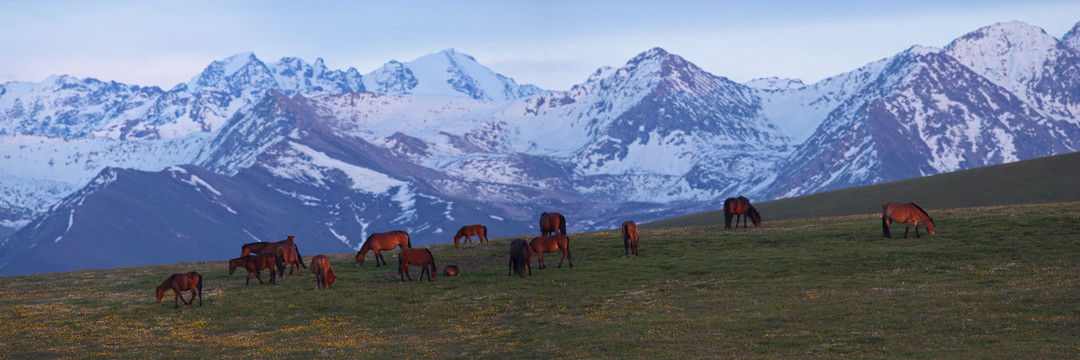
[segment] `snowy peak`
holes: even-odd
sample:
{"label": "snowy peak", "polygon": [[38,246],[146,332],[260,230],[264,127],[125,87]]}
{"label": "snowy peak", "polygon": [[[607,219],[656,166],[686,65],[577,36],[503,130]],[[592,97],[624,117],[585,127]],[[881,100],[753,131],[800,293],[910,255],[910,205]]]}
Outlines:
{"label": "snowy peak", "polygon": [[1062,49],[1058,40],[1046,33],[1043,29],[1020,22],[1009,22],[991,25],[969,33],[955,40],[945,48],[946,53],[960,61],[964,65],[995,83],[1016,92],[1023,97],[1026,92],[1027,84],[1037,81],[1044,73],[1048,62],[1058,57]]}
{"label": "snowy peak", "polygon": [[458,52],[453,49],[448,49],[440,52],[424,56],[408,63],[390,61],[382,67],[364,76],[364,86],[371,91],[393,94],[405,94],[435,96],[461,96],[484,101],[505,101],[545,93],[543,90],[531,85],[518,85],[513,79],[494,72],[479,63],[471,56]]}
{"label": "snowy peak", "polygon": [[755,89],[771,91],[800,89],[806,87],[806,85],[802,80],[798,79],[771,77],[753,79],[743,84]]}
{"label": "snowy peak", "polygon": [[218,60],[213,62],[205,68],[203,72],[193,78],[187,85],[187,90],[192,93],[205,88],[214,88],[224,90],[229,90],[232,95],[237,97],[241,96],[240,91],[247,87],[253,86],[262,89],[274,87],[274,81],[269,69],[251,52],[244,52],[222,60]]}
{"label": "snowy peak", "polygon": [[1071,30],[1066,33],[1062,39],[1063,44],[1077,54],[1080,55],[1080,22],[1077,22]]}

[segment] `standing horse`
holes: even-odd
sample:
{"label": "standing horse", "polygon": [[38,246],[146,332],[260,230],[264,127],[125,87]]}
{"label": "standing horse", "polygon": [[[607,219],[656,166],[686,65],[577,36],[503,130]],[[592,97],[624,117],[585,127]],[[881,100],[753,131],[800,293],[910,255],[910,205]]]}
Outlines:
{"label": "standing horse", "polygon": [[525,270],[528,270],[529,275],[531,275],[531,271],[530,262],[532,254],[532,251],[525,239],[516,239],[511,242],[509,252],[509,267],[508,276],[515,272],[523,278],[525,277]]}
{"label": "standing horse", "polygon": [[638,257],[638,229],[636,225],[633,221],[625,221],[622,225],[622,230],[624,241],[624,256],[628,256],[631,249],[634,255]]}
{"label": "standing horse", "polygon": [[[189,272],[187,273],[177,273],[172,275],[160,285],[156,289],[156,302],[160,303],[166,291],[170,289],[174,290],[174,308],[178,308],[178,300],[184,301],[185,305],[192,305],[197,292],[199,299],[199,306],[202,306],[202,298],[203,278],[198,272]],[[184,291],[191,291],[192,295],[190,301],[185,301],[180,293]]]}
{"label": "standing horse", "polygon": [[730,198],[726,199],[724,205],[725,229],[732,229],[731,224],[732,217],[736,216],[735,226],[737,227],[741,217],[745,228],[748,228],[747,219],[748,217],[756,227],[760,227],[761,221],[760,215],[758,212],[750,203],[748,199],[740,195],[738,198]]}
{"label": "standing horse", "polygon": [[317,282],[317,288],[321,289],[325,289],[331,286],[336,280],[336,276],[326,256],[324,255],[315,255],[311,261],[311,270],[315,275]]}
{"label": "standing horse", "polygon": [[454,235],[454,243],[455,247],[459,247],[459,242],[464,236],[465,240],[464,243],[469,243],[474,235],[478,237],[478,241],[481,246],[485,242],[490,243],[487,237],[487,229],[484,225],[477,224],[464,226]]}
{"label": "standing horse", "polygon": [[427,249],[404,248],[398,253],[399,267],[399,275],[403,284],[407,276],[411,282],[412,280],[408,270],[410,265],[419,266],[423,269],[418,280],[422,281],[424,274],[428,274],[429,281],[435,281],[434,277],[437,270],[432,253]]}
{"label": "standing horse", "polygon": [[376,262],[376,267],[380,267],[380,260],[382,265],[386,264],[385,260],[382,255],[381,251],[393,249],[400,246],[403,250],[406,248],[411,248],[411,242],[408,232],[398,230],[382,233],[374,233],[368,237],[360,249],[356,254],[356,266],[359,267],[363,265],[367,252],[374,251]]}
{"label": "standing horse", "polygon": [[891,238],[889,226],[894,222],[906,223],[904,238],[907,238],[908,232],[914,222],[915,232],[917,238],[921,237],[918,228],[918,222],[922,219],[929,235],[933,235],[935,225],[931,217],[920,207],[913,203],[902,204],[889,202],[882,206],[882,225],[884,237]]}
{"label": "standing horse", "polygon": [[264,269],[269,269],[270,277],[270,284],[276,284],[276,273],[274,269],[275,265],[279,263],[277,256],[271,253],[257,255],[248,255],[229,260],[229,275],[232,275],[238,266],[247,270],[247,277],[244,285],[250,285],[250,274],[254,273],[261,284],[264,284],[260,275],[260,271]]}
{"label": "standing horse", "polygon": [[296,270],[298,275],[302,275],[302,268],[306,267],[295,243],[293,235],[288,235],[287,239],[275,242],[258,242],[243,244],[242,249],[241,257],[251,254],[275,254],[278,258],[277,266],[279,275],[284,277],[284,268],[287,264],[290,268],[290,276]]}
{"label": "standing horse", "polygon": [[564,235],[566,235],[566,221],[564,216],[559,213],[551,213],[543,212],[540,218],[539,225],[542,236],[546,236],[553,235],[557,233]]}
{"label": "standing horse", "polygon": [[568,237],[561,234],[552,236],[543,236],[534,238],[530,243],[531,251],[537,255],[538,259],[539,269],[545,269],[546,265],[543,259],[543,253],[547,253],[560,251],[561,255],[560,261],[556,268],[560,268],[564,259],[568,260],[569,265],[572,269],[572,259],[568,247]]}

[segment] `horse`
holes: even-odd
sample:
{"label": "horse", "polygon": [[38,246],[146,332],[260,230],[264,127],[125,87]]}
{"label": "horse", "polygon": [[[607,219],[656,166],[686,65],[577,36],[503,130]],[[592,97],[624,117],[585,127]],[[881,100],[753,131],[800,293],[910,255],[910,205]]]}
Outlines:
{"label": "horse", "polygon": [[487,229],[484,225],[476,224],[464,226],[454,235],[454,243],[455,247],[459,247],[459,241],[463,238],[465,238],[465,243],[471,242],[471,237],[475,235],[478,237],[478,241],[481,245],[485,242],[490,243],[487,237]]}
{"label": "horse", "polygon": [[251,254],[261,254],[272,253],[278,257],[278,261],[277,266],[279,275],[284,277],[284,268],[287,264],[290,268],[290,276],[296,271],[298,276],[302,275],[302,268],[306,267],[295,243],[293,235],[288,235],[287,239],[274,242],[258,242],[243,244],[242,249],[241,257]]}
{"label": "horse", "polygon": [[531,275],[531,271],[530,262],[532,254],[532,251],[525,239],[516,239],[511,242],[509,252],[509,267],[508,276],[515,272],[523,278],[525,277],[525,270],[528,270],[529,275]]}
{"label": "horse", "polygon": [[557,268],[560,268],[564,258],[569,261],[569,267],[573,268],[571,255],[568,248],[568,236],[559,234],[552,236],[543,236],[534,238],[530,243],[531,251],[537,255],[538,259],[539,269],[545,269],[546,265],[543,259],[543,253],[548,253],[557,251],[561,251],[561,257]]}
{"label": "horse", "polygon": [[624,240],[624,256],[628,256],[632,248],[633,255],[638,256],[638,229],[636,224],[632,221],[624,221],[621,227]]}
{"label": "horse", "polygon": [[336,276],[326,256],[324,255],[315,255],[311,261],[311,270],[315,275],[317,282],[317,288],[321,289],[325,289],[331,286],[336,280]]}
{"label": "horse", "polygon": [[370,251],[374,251],[376,262],[376,267],[380,267],[380,260],[382,265],[387,264],[380,251],[393,249],[400,246],[403,250],[406,248],[411,248],[411,242],[408,232],[397,230],[383,233],[374,233],[368,237],[360,249],[356,254],[356,267],[362,266],[365,261],[366,254]]}
{"label": "horse", "polygon": [[[185,305],[192,305],[197,292],[199,299],[199,306],[202,307],[202,298],[203,278],[198,272],[189,272],[187,273],[177,273],[172,275],[160,285],[156,287],[156,302],[160,304],[166,291],[170,289],[174,290],[174,308],[178,308],[178,300],[184,301]],[[180,293],[184,291],[191,291],[192,295],[190,301],[185,301]]]}
{"label": "horse", "polygon": [[890,228],[891,222],[897,222],[906,223],[904,238],[907,238],[908,231],[912,226],[913,222],[917,239],[921,236],[918,229],[918,222],[922,219],[929,235],[933,235],[935,225],[932,218],[920,207],[913,203],[902,204],[889,202],[882,206],[882,226],[884,237],[891,238]]}
{"label": "horse", "polygon": [[564,235],[566,235],[566,221],[564,216],[559,213],[551,213],[543,212],[540,218],[539,225],[542,236],[546,236],[553,235],[557,233]]}
{"label": "horse", "polygon": [[278,257],[271,253],[257,255],[248,255],[229,260],[229,275],[233,275],[237,266],[247,270],[247,277],[244,285],[250,285],[250,274],[254,273],[261,284],[263,284],[260,274],[261,269],[270,269],[270,284],[276,284],[276,274],[274,269],[275,265],[279,263]]}
{"label": "horse", "polygon": [[754,223],[755,227],[759,227],[761,223],[760,213],[751,205],[748,199],[740,195],[738,198],[730,198],[726,199],[724,205],[725,229],[732,229],[731,222],[733,216],[737,216],[735,223],[736,229],[739,222],[739,218],[741,217],[745,228],[748,227],[746,218],[748,218]]}
{"label": "horse", "polygon": [[451,277],[460,275],[460,270],[458,266],[456,265],[448,265],[444,268],[443,275],[446,276],[451,276]]}
{"label": "horse", "polygon": [[421,266],[423,270],[418,281],[422,281],[424,274],[428,274],[429,281],[435,281],[434,277],[437,270],[432,253],[427,249],[403,248],[398,254],[399,267],[398,271],[401,278],[401,282],[405,283],[405,277],[412,281],[411,275],[409,273],[408,268],[410,265]]}

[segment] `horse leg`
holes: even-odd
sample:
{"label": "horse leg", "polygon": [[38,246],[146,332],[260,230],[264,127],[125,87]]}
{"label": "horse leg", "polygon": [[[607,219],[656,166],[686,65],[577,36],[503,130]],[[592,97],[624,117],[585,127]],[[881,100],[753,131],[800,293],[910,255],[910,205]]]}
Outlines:
{"label": "horse leg", "polygon": [[914,223],[915,232],[916,236],[916,238],[921,238],[921,236],[918,230],[918,226],[919,222],[917,219]]}
{"label": "horse leg", "polygon": [[543,252],[541,251],[539,252],[537,252],[538,264],[538,268],[540,269],[544,269],[547,267],[546,266],[543,260]]}
{"label": "horse leg", "polygon": [[560,261],[558,265],[557,264],[557,268],[561,268],[561,265],[566,257],[566,253],[564,249],[560,249]]}
{"label": "horse leg", "polygon": [[908,232],[910,228],[911,223],[909,221],[908,223],[904,223],[906,224],[904,236],[905,240],[907,238]]}
{"label": "horse leg", "polygon": [[180,293],[175,288],[173,289],[174,293],[174,309],[178,309],[178,300],[180,296]]}
{"label": "horse leg", "polygon": [[632,251],[635,256],[638,256],[638,244],[636,240],[636,239],[631,241],[631,245]]}
{"label": "horse leg", "polygon": [[571,253],[570,253],[568,248],[564,248],[564,250],[565,256],[569,264],[569,267],[572,268],[573,266],[572,262],[572,258]]}
{"label": "horse leg", "polygon": [[260,270],[256,270],[255,273],[257,280],[259,280],[260,285],[264,284],[264,283],[261,279],[261,272]]}

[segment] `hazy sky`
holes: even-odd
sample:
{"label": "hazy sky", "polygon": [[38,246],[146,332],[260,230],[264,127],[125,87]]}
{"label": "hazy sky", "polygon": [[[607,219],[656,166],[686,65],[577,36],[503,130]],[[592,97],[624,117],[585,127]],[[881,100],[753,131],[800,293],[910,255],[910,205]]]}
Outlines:
{"label": "hazy sky", "polygon": [[801,78],[808,84],[901,52],[912,45],[942,47],[955,38],[985,25],[1018,20],[1044,29],[1058,39],[1080,20],[1080,0],[968,1],[830,1],[825,6],[813,1],[549,1],[222,1],[0,1],[0,83],[12,81],[38,82],[51,74],[65,74],[140,85],[156,85],[166,89],[189,80],[212,61],[250,50],[268,64],[286,56],[299,57],[310,63],[321,57],[330,69],[354,68],[366,74],[390,60],[408,61],[448,48],[472,55],[485,66],[521,82],[561,91],[581,82],[600,66],[620,66],[638,53],[657,46],[681,56],[712,73],[738,81],[770,76]]}

